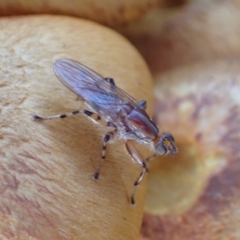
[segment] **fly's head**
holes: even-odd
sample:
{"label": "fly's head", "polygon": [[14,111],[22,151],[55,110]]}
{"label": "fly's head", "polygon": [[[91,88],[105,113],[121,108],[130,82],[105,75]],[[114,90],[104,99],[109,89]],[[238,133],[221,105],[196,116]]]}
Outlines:
{"label": "fly's head", "polygon": [[166,155],[170,153],[173,157],[178,151],[178,150],[176,146],[175,147],[175,142],[173,136],[169,133],[165,133],[161,135],[155,140],[155,147],[156,155]]}

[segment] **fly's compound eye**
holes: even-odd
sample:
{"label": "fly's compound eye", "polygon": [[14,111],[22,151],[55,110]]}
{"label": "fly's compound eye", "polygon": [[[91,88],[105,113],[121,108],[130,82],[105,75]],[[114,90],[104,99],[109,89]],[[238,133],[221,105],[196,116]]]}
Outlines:
{"label": "fly's compound eye", "polygon": [[164,146],[163,142],[159,142],[156,146],[156,148],[155,149],[157,154],[160,155],[166,155],[168,152],[167,148]]}
{"label": "fly's compound eye", "polygon": [[165,155],[169,153],[173,156],[178,150],[175,145],[174,139],[172,135],[170,133],[167,133],[163,134],[156,145],[155,149],[157,154],[160,155]]}

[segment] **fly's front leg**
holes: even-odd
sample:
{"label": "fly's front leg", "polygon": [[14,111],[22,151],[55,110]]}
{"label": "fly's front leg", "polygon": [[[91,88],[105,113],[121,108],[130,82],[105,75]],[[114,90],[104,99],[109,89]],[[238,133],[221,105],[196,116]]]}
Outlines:
{"label": "fly's front leg", "polygon": [[143,161],[142,157],[135,147],[134,146],[130,141],[127,141],[126,144],[126,148],[133,159],[134,161],[142,167],[142,171],[137,179],[134,184],[134,187],[133,187],[130,199],[131,204],[134,205],[135,205],[135,198],[134,198],[137,187],[140,184],[144,177],[145,173],[149,172],[148,171],[146,163],[146,161]]}
{"label": "fly's front leg", "polygon": [[[114,139],[116,132],[116,130],[109,132],[104,136],[103,143],[101,158],[99,165],[93,177],[94,180],[98,180],[101,169],[103,165],[104,161],[106,157],[106,146],[109,141]],[[107,126],[112,127],[111,123],[108,123]]]}
{"label": "fly's front leg", "polygon": [[131,141],[126,141],[125,145],[128,152],[131,156],[134,161],[143,168],[146,168],[147,169],[146,163],[147,162],[143,161],[143,159],[141,155],[138,151],[134,146]]}
{"label": "fly's front leg", "polygon": [[72,111],[74,112],[60,114],[51,116],[47,116],[33,115],[33,120],[40,120],[38,121],[45,120],[49,120],[69,117],[74,116],[80,114],[84,114],[91,118],[92,119],[97,122],[101,121],[101,117],[97,114],[87,110],[78,110],[76,111]]}
{"label": "fly's front leg", "polygon": [[133,189],[131,195],[130,202],[131,200],[131,205],[135,205],[136,204],[134,196],[135,196],[135,194],[137,187],[141,182],[143,180],[144,176],[147,171],[147,168],[143,168],[142,171],[136,181],[135,181]]}

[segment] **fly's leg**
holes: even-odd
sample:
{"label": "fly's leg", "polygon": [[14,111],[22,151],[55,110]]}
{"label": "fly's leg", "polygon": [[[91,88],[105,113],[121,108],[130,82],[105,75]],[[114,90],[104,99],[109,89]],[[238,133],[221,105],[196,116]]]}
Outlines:
{"label": "fly's leg", "polygon": [[114,79],[109,77],[106,77],[105,80],[108,81],[111,85],[111,87],[115,87],[116,85]]}
{"label": "fly's leg", "polygon": [[134,196],[138,185],[140,184],[144,177],[145,173],[149,173],[147,172],[149,171],[146,164],[148,162],[156,156],[156,154],[155,154],[151,156],[146,159],[142,162],[142,171],[139,176],[137,180],[135,181],[133,189],[131,195],[131,204],[134,205],[135,205],[135,201]]}
{"label": "fly's leg", "polygon": [[128,152],[131,156],[134,161],[143,168],[147,168],[145,161],[143,161],[143,159],[141,155],[138,151],[134,146],[131,141],[127,141],[125,144],[126,148]]}
{"label": "fly's leg", "polygon": [[145,173],[149,172],[148,171],[146,163],[146,161],[143,161],[143,159],[139,152],[137,150],[134,146],[130,141],[127,141],[126,144],[126,148],[129,153],[135,162],[142,167],[142,171],[137,179],[134,184],[130,198],[130,201],[132,205],[135,205],[135,198],[134,198],[137,187],[140,184],[144,177]]}
{"label": "fly's leg", "polygon": [[87,110],[83,110],[83,113],[89,117],[97,122],[101,121],[101,116],[93,112]]}
{"label": "fly's leg", "polygon": [[141,108],[145,110],[147,107],[147,101],[146,100],[142,100],[138,102],[138,106]]}
{"label": "fly's leg", "polygon": [[[82,113],[86,115],[94,120],[98,122],[101,121],[101,117],[97,114],[87,110],[79,110],[77,111],[73,111],[73,112],[56,115],[50,116],[45,116],[35,115],[33,116],[33,120],[39,120],[37,121],[45,120],[49,120],[61,118],[64,118],[77,115],[78,114]],[[114,128],[115,130],[112,131],[107,133],[104,138],[103,140],[103,144],[102,151],[101,160],[97,169],[93,177],[95,179],[93,180],[98,180],[101,169],[103,165],[104,161],[106,157],[106,143],[113,139],[116,133],[116,129],[115,126],[113,123],[109,122],[107,122],[107,127]],[[105,124],[106,126],[106,121]]]}
{"label": "fly's leg", "polygon": [[[103,143],[101,158],[100,162],[96,171],[93,177],[93,179],[97,181],[99,177],[100,172],[103,165],[104,161],[106,157],[106,146],[109,141],[113,139],[116,133],[116,129],[115,131],[109,132],[104,136]],[[111,123],[108,123],[107,127],[108,126],[112,127],[111,126]]]}
{"label": "fly's leg", "polygon": [[137,179],[134,184],[134,186],[132,190],[131,197],[130,196],[131,205],[135,205],[136,204],[134,196],[135,196],[135,194],[137,187],[141,182],[143,180],[144,176],[147,171],[147,168],[143,168],[142,171]]}
{"label": "fly's leg", "polygon": [[72,111],[74,112],[60,114],[51,116],[47,116],[33,115],[33,120],[40,120],[38,121],[45,120],[49,120],[61,118],[61,119],[64,118],[73,116],[77,115],[81,113],[81,114],[85,114],[86,115],[97,122],[101,121],[101,117],[97,114],[87,110],[79,110],[75,111]]}

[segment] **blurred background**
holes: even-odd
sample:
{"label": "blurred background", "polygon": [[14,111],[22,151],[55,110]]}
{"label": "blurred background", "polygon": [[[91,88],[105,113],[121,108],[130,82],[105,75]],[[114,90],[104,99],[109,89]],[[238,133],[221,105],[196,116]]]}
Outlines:
{"label": "blurred background", "polygon": [[150,164],[145,210],[141,230],[141,240],[203,240],[240,239],[240,146],[240,39],[240,0],[118,0],[114,1],[106,0],[102,1],[90,0],[14,0],[10,1],[0,0],[0,15],[5,16],[36,14],[63,14],[91,20],[114,29],[127,38],[138,50],[145,60],[152,74],[154,81],[154,102],[153,117],[162,132],[171,132],[174,136],[179,152],[175,157],[160,157]]}

